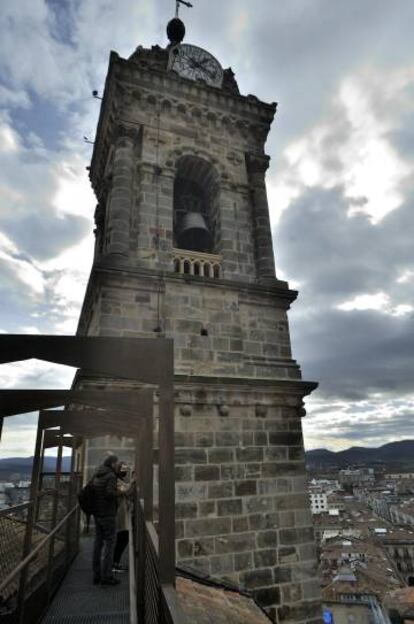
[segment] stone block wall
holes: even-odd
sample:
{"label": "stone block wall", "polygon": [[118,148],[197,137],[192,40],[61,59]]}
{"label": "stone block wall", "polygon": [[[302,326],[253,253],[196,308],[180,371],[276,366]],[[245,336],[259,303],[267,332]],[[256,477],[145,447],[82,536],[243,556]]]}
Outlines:
{"label": "stone block wall", "polygon": [[184,386],[178,381],[176,424],[176,547],[178,564],[212,576],[224,578],[254,593],[255,597],[277,622],[309,622],[319,617],[317,567],[312,522],[308,498],[300,415],[303,411],[299,387],[286,388],[279,384],[248,387],[231,383],[217,384],[201,378],[198,385],[194,381]]}
{"label": "stone block wall", "polygon": [[154,330],[160,329],[163,335],[174,338],[175,358],[175,369],[177,374],[201,375],[221,375],[257,379],[300,379],[300,370],[291,355],[287,308],[295,294],[283,287],[247,286],[242,290],[237,283],[182,275],[119,271],[115,273],[96,267],[93,281],[96,285],[102,280],[102,286],[89,291],[90,307],[84,311],[83,324],[91,335],[135,337],[150,337],[158,335]]}
{"label": "stone block wall", "polygon": [[[194,377],[190,380],[177,376],[175,395],[176,556],[177,566],[231,582],[250,592],[277,623],[309,623],[319,621],[320,609],[316,554],[307,487],[301,426],[303,389],[301,381],[239,384],[234,380]],[[127,438],[106,437],[90,441],[87,455],[89,472],[101,462],[105,452],[110,450],[132,465],[134,453],[131,443]],[[124,382],[112,381],[106,387],[127,387]],[[92,382],[95,387],[105,388],[105,383]],[[157,498],[157,469],[155,475],[155,502]],[[153,436],[157,444],[158,424]]]}
{"label": "stone block wall", "polygon": [[218,235],[216,253],[222,257],[222,271],[225,278],[251,283],[264,277],[274,277],[274,264],[264,176],[270,159],[264,154],[264,145],[275,111],[275,105],[261,102],[256,98],[218,92],[199,85],[183,83],[174,73],[155,74],[134,63],[113,56],[112,74],[105,94],[90,173],[93,186],[105,217],[98,227],[98,237],[104,241],[97,256],[110,254],[137,266],[170,270],[173,244],[172,225],[174,180],[182,157],[196,157],[210,166],[217,190],[216,206]]}

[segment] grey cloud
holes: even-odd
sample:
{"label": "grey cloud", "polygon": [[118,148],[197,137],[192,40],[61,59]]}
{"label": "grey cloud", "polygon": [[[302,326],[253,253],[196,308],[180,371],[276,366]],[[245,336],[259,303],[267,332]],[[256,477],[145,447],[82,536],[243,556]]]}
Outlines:
{"label": "grey cloud", "polygon": [[362,293],[372,293],[380,290],[391,291],[395,294],[410,289],[410,285],[396,285],[396,281],[404,270],[414,266],[414,257],[412,251],[412,208],[414,201],[410,198],[398,209],[390,213],[378,224],[373,226],[365,215],[359,214],[352,217],[346,216],[349,206],[341,188],[325,190],[318,187],[305,191],[283,214],[275,233],[276,264],[291,278],[304,283],[301,294],[309,300],[317,293],[319,302],[324,296],[324,305],[328,300],[337,303]]}
{"label": "grey cloud", "polygon": [[26,362],[24,369],[18,381],[19,387],[29,388],[61,389],[68,388],[75,372],[77,368],[69,367],[56,367],[50,366],[42,362],[40,367],[38,361],[33,359]]}
{"label": "grey cloud", "polygon": [[6,422],[7,425],[16,426],[23,428],[27,428],[32,426],[36,422],[38,417],[38,413],[34,412],[30,412],[30,413],[18,415],[17,416],[7,417]]}
{"label": "grey cloud", "polygon": [[403,271],[413,267],[412,238],[412,214],[411,201],[388,215],[377,225],[373,226],[365,216],[360,215],[350,218],[346,216],[347,204],[340,189],[326,190],[315,188],[306,192],[283,213],[276,234],[276,253],[278,264],[289,277],[301,283],[299,299],[294,305],[291,315],[292,338],[294,354],[302,364],[304,376],[320,381],[319,397],[359,400],[374,392],[383,392],[395,397],[412,392],[412,381],[414,373],[414,346],[413,315],[395,316],[377,310],[343,311],[335,308],[338,304],[362,294],[373,294],[382,290],[390,296],[393,305],[413,302],[413,284],[397,284],[396,280]]}
{"label": "grey cloud", "polygon": [[414,117],[414,112],[408,118],[401,120],[406,123],[402,123],[400,128],[389,133],[388,138],[389,140],[403,157],[412,161],[414,158],[414,131],[413,127]]}
{"label": "grey cloud", "polygon": [[357,440],[361,446],[364,440],[378,441],[378,445],[382,444],[384,440],[389,440],[398,437],[412,438],[413,434],[412,423],[414,413],[408,411],[402,414],[395,415],[390,418],[373,417],[368,421],[359,422],[356,420],[341,421],[341,423],[333,425],[329,433],[330,437],[337,438],[346,438],[350,440]]}
{"label": "grey cloud", "polygon": [[411,24],[414,18],[414,5],[408,0],[400,2],[397,11],[393,5],[383,0],[378,1],[335,3],[325,0],[307,2],[296,0],[281,8],[279,4],[271,2],[261,2],[262,11],[251,7],[249,13],[251,24],[248,37],[243,46],[244,53],[249,55],[251,63],[248,73],[243,74],[243,81],[253,85],[250,89],[264,98],[279,101],[279,112],[276,131],[270,144],[270,152],[277,160],[280,156],[280,143],[295,134],[301,133],[326,113],[326,105],[338,83],[344,76],[365,64],[397,64],[403,62],[412,62],[412,41]]}
{"label": "grey cloud", "polygon": [[[347,406],[343,408],[343,412],[345,413],[349,412],[355,414],[359,414],[363,415],[365,413],[370,413],[376,409],[378,407],[374,404],[366,401],[361,404],[362,405],[356,404],[347,405]],[[393,403],[395,407],[397,406]]]}
{"label": "grey cloud", "polygon": [[9,220],[0,220],[0,225],[5,233],[21,248],[32,257],[42,260],[54,257],[68,247],[73,246],[84,238],[90,230],[90,221],[83,217],[72,215],[67,215],[60,217],[50,215],[46,217],[42,214],[31,214],[21,219]]}
{"label": "grey cloud", "polygon": [[376,392],[381,392],[397,398],[404,394],[411,394],[413,390],[412,383],[414,371],[414,336],[412,331],[413,317],[394,317],[372,310],[345,312],[318,308],[305,323],[303,317],[292,321],[292,337],[294,354],[302,364],[305,377],[318,380],[320,384],[317,395],[332,399],[361,400]]}

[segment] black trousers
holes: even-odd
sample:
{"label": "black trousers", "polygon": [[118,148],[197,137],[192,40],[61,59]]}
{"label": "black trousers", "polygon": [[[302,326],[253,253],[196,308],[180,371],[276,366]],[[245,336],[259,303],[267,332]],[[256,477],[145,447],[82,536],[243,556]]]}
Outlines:
{"label": "black trousers", "polygon": [[117,533],[113,560],[115,564],[119,564],[120,560],[125,549],[128,543],[129,538],[129,534],[128,530],[121,530],[117,532]]}
{"label": "black trousers", "polygon": [[115,521],[115,516],[105,517],[95,516],[95,537],[93,555],[93,571],[96,578],[100,578],[107,579],[112,577],[112,570],[116,528]]}

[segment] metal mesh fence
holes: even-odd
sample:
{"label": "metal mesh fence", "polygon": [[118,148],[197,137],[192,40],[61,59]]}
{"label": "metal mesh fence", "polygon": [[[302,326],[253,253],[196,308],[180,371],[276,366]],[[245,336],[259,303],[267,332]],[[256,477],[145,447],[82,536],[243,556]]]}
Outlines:
{"label": "metal mesh fence", "polygon": [[22,558],[27,524],[27,516],[30,502],[7,509],[0,510],[0,583],[14,570]]}
{"label": "metal mesh fence", "polygon": [[[56,476],[44,475],[42,479],[43,489],[34,501],[0,511],[0,620],[4,616],[11,617],[11,621],[31,622],[32,596],[40,609],[42,603],[50,597],[60,582],[78,549],[79,527],[79,511],[75,501],[80,481],[80,475],[70,474],[61,476],[60,484],[56,482]],[[30,607],[25,608],[29,600]],[[24,618],[19,617],[23,612]]]}

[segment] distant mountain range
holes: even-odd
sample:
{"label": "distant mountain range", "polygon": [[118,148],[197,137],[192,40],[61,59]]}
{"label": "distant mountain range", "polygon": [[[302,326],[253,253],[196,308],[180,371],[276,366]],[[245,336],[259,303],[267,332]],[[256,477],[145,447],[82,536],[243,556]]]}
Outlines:
{"label": "distant mountain range", "polygon": [[[371,465],[380,463],[408,468],[414,472],[414,440],[405,440],[389,443],[377,448],[360,447],[356,446],[342,451],[334,452],[323,448],[312,450],[306,452],[306,462],[309,468],[344,467],[351,465]],[[12,474],[30,475],[33,461],[33,457],[21,458],[10,458],[0,459],[0,479],[4,480]],[[54,472],[57,459],[46,455],[44,466],[45,472]],[[63,460],[63,471],[68,471],[70,467],[70,459],[67,455]]]}
{"label": "distant mountain range", "polygon": [[[8,475],[15,473],[23,476],[30,475],[33,461],[33,457],[22,458],[22,457],[0,459],[0,479],[6,479]],[[46,455],[44,463],[44,472],[54,472],[56,465],[56,458],[47,456]],[[67,472],[70,468],[70,457],[64,455],[62,462],[62,470]]]}
{"label": "distant mountain range", "polygon": [[377,448],[370,448],[357,446],[341,451],[335,452],[324,449],[319,449],[311,450],[306,452],[306,462],[309,467],[322,467],[335,466],[342,467],[357,464],[372,464],[379,463],[401,465],[407,466],[412,465],[414,471],[414,440],[401,440],[403,441],[392,442]]}

